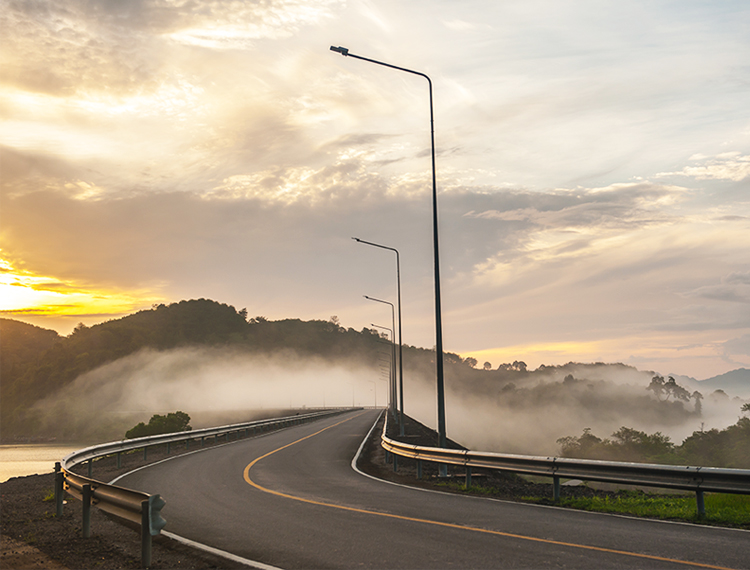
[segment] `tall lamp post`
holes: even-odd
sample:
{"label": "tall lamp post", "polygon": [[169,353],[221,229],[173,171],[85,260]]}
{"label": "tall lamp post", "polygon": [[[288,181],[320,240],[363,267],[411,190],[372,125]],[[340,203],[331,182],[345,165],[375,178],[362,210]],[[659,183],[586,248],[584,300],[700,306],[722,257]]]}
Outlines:
{"label": "tall lamp post", "polygon": [[[371,326],[375,328],[382,329],[390,333],[391,354],[389,370],[389,381],[391,388],[391,398],[395,397],[396,375],[396,365],[395,367],[396,355],[394,338],[394,333],[393,329],[372,323]],[[395,404],[392,404],[392,409],[395,408]]]}
{"label": "tall lamp post", "polygon": [[330,50],[339,53],[344,56],[350,57],[423,77],[427,80],[429,89],[432,171],[433,238],[435,307],[436,343],[437,408],[438,422],[438,447],[446,447],[445,407],[443,357],[442,327],[440,285],[437,201],[436,171],[435,160],[434,121],[432,85],[431,80],[426,74],[412,70],[356,55],[349,52],[348,48],[331,46]]}
{"label": "tall lamp post", "polygon": [[403,381],[402,346],[402,327],[400,269],[400,255],[397,249],[387,246],[363,240],[354,236],[353,239],[357,242],[395,252],[396,256],[397,278],[398,325],[398,363],[399,368],[398,372],[399,376],[398,384],[399,394],[399,417],[400,435],[404,436],[404,402]]}
{"label": "tall lamp post", "polygon": [[[364,299],[365,298],[372,301],[381,303],[389,305],[391,307],[392,315],[392,319],[393,329],[395,329],[395,309],[393,303],[383,300],[364,295]],[[391,412],[394,417],[395,415],[395,401],[396,391],[395,382],[393,382],[391,388],[392,399],[391,397],[392,407]]]}

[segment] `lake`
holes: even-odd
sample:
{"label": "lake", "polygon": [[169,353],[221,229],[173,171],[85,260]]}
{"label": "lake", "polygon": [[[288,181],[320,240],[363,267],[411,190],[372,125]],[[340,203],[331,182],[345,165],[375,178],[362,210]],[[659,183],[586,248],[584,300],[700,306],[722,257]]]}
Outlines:
{"label": "lake", "polygon": [[54,464],[70,453],[88,446],[84,444],[12,444],[8,445],[0,445],[0,483],[15,477],[54,472]]}

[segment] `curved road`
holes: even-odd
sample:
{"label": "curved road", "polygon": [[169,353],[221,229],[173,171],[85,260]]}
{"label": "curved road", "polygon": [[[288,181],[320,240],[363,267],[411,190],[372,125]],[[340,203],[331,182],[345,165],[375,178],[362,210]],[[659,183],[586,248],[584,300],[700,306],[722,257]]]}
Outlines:
{"label": "curved road", "polygon": [[354,412],[179,457],[127,475],[117,484],[161,495],[168,501],[163,511],[171,533],[272,566],[288,569],[331,568],[667,568],[750,568],[750,532],[637,519],[432,492],[398,486],[363,476],[352,469],[351,460],[380,413],[376,410]]}

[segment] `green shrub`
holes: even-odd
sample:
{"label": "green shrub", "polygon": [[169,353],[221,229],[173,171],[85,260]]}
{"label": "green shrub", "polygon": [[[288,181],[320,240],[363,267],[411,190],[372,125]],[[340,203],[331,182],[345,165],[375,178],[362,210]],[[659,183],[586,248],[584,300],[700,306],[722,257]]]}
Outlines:
{"label": "green shrub", "polygon": [[152,416],[148,424],[141,422],[126,432],[126,438],[129,439],[191,430],[192,428],[189,424],[190,420],[190,416],[182,411],[178,411],[173,413],[169,413],[165,416],[156,414]]}

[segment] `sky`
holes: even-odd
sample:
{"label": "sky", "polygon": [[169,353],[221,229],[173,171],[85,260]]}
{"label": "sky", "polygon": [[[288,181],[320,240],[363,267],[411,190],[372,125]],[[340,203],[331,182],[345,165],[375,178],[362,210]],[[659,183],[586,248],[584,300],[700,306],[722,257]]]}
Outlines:
{"label": "sky", "polygon": [[344,327],[392,326],[391,308],[362,296],[397,302],[395,254],[351,240],[356,237],[400,250],[403,343],[424,347],[435,346],[429,94],[424,78],[334,53],[329,46],[346,46],[352,53],[428,74],[433,82],[444,349],[493,365],[522,360],[532,368],[569,362],[621,362],[644,370],[706,378],[750,364],[750,8],[742,1],[579,1],[203,0],[0,0],[0,315],[69,334],[78,323],[93,325],[162,303],[211,298],[265,318],[338,319]]}

